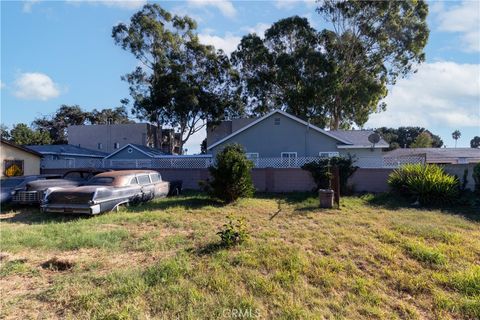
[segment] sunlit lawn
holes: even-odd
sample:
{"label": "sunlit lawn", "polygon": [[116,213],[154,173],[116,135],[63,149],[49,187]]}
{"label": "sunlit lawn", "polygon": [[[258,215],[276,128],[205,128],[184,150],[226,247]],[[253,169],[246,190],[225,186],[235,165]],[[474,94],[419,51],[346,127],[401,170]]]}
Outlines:
{"label": "sunlit lawn", "polygon": [[[158,200],[149,204],[89,218],[40,214],[36,209],[10,210],[0,215],[2,263],[0,270],[1,318],[24,318],[175,319],[205,319],[232,318],[234,314],[262,319],[368,319],[377,318],[396,319],[472,319],[480,317],[480,215],[452,213],[447,211],[414,209],[390,204],[371,196],[342,198],[341,210],[320,210],[314,197],[307,194],[279,195],[260,195],[252,199],[244,199],[233,205],[222,206],[197,193],[181,197]],[[229,214],[246,218],[250,239],[237,247],[226,249],[219,246],[217,233]]]}

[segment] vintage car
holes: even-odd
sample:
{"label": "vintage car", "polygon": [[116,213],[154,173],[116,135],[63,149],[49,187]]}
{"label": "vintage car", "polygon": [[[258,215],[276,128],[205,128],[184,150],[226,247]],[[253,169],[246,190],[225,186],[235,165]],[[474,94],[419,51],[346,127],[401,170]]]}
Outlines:
{"label": "vintage car", "polygon": [[95,175],[104,171],[105,170],[72,170],[67,172],[62,176],[57,176],[57,179],[39,179],[31,181],[15,188],[12,193],[12,204],[31,205],[36,205],[40,204],[44,197],[44,192],[51,187],[73,187],[81,185],[90,179]]}
{"label": "vintage car", "polygon": [[3,204],[12,201],[12,196],[15,190],[24,188],[29,182],[39,180],[44,181],[47,179],[53,179],[60,178],[62,175],[52,174],[47,175],[35,175],[12,177],[6,178],[2,178],[0,184],[0,203]]}
{"label": "vintage car", "polygon": [[123,171],[116,171],[106,172],[98,174],[81,186],[71,188],[55,187],[47,189],[44,200],[41,206],[42,212],[75,213],[93,215],[116,209],[121,205],[145,202],[157,197],[166,197],[167,195],[180,193],[182,185],[182,181],[173,181],[171,182],[163,181],[160,174],[156,171],[150,170],[127,170]]}

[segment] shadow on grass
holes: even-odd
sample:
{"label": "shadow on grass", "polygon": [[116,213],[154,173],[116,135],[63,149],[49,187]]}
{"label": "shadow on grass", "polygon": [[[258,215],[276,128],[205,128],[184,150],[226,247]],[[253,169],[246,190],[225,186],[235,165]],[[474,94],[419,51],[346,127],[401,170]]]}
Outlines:
{"label": "shadow on grass", "polygon": [[437,207],[439,206],[425,206],[413,205],[412,201],[391,193],[381,193],[383,194],[371,195],[365,195],[363,197],[369,205],[381,207],[393,210],[403,209],[407,208],[412,209],[434,209],[449,214],[460,215],[472,221],[480,221],[480,208],[479,203],[475,204],[475,195],[467,195],[461,199],[458,204],[449,206]]}
{"label": "shadow on grass", "polygon": [[41,213],[38,208],[28,207],[17,207],[10,212],[4,212],[0,213],[0,222],[15,223],[27,224],[31,225],[35,224],[52,223],[61,223],[74,221],[82,219],[87,219],[91,217],[86,215],[69,214],[51,213]]}
{"label": "shadow on grass", "polygon": [[201,257],[202,256],[207,256],[218,252],[229,248],[221,242],[211,242],[204,245],[203,246],[196,248],[191,248],[187,250],[189,252]]}
{"label": "shadow on grass", "polygon": [[147,210],[164,210],[172,208],[191,209],[200,209],[204,207],[221,207],[225,205],[218,201],[213,200],[204,195],[200,194],[194,194],[190,195],[188,194],[174,197],[170,197],[149,202],[134,206],[130,206],[127,211],[135,212],[139,212]]}

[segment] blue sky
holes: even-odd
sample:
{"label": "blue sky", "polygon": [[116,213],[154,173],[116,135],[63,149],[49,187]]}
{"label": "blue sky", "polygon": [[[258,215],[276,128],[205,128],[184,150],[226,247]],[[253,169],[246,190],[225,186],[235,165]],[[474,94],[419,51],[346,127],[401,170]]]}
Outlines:
{"label": "blue sky", "polygon": [[[145,1],[76,1],[58,2],[38,1],[1,1],[1,122],[9,126],[22,122],[29,124],[36,117],[53,113],[61,104],[77,104],[88,110],[95,108],[117,107],[121,98],[128,97],[127,85],[119,78],[136,67],[137,62],[129,53],[114,45],[111,35],[111,27],[119,22],[128,22],[131,15],[143,5]],[[467,147],[471,138],[476,135],[480,136],[480,1],[431,1],[428,21],[431,33],[426,50],[427,62],[418,67],[418,72],[406,79],[399,80],[388,92],[386,112],[373,115],[365,127],[372,128],[383,126],[395,127],[409,125],[423,126],[440,135],[447,146],[455,146],[450,134],[457,128],[463,133],[457,145]],[[315,1],[253,1],[200,0],[196,1],[159,1],[164,8],[174,13],[191,16],[197,20],[200,39],[228,52],[234,50],[242,36],[250,32],[262,33],[270,25],[281,18],[297,15],[307,17],[314,27],[323,28],[320,16],[315,13]],[[199,151],[199,145],[206,133],[200,132],[186,144],[190,154]]]}

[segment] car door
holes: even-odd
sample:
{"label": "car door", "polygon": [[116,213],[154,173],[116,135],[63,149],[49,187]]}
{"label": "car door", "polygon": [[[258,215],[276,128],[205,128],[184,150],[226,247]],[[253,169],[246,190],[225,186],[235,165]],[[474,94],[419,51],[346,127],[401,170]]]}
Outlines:
{"label": "car door", "polygon": [[162,181],[161,175],[158,173],[151,173],[150,176],[152,182],[155,186],[155,197],[165,197],[168,195],[169,189],[169,182]]}
{"label": "car door", "polygon": [[153,199],[155,196],[155,186],[151,181],[149,174],[140,174],[136,176],[138,181],[142,189],[142,191],[143,201],[147,201]]}

